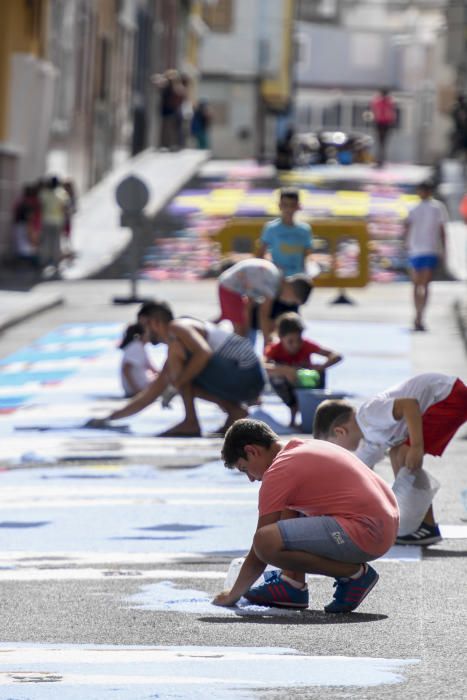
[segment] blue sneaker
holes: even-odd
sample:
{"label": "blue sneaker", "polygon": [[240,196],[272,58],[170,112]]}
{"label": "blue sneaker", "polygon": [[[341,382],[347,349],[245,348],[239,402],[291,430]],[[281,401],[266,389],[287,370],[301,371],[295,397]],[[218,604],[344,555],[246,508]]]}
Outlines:
{"label": "blue sneaker", "polygon": [[394,544],[401,545],[416,545],[425,546],[438,543],[443,539],[438,525],[434,525],[432,526],[422,522],[418,529],[412,533],[404,536],[397,537]]}
{"label": "blue sneaker", "polygon": [[309,597],[308,588],[306,584],[300,589],[296,588],[283,579],[280,571],[273,571],[264,573],[264,583],[249,589],[243,596],[252,603],[262,606],[273,607],[284,607],[294,609],[304,609],[308,607],[309,603]]}
{"label": "blue sneaker", "polygon": [[361,603],[376,584],[379,578],[377,573],[369,564],[364,564],[365,570],[363,574],[357,579],[345,578],[336,579],[334,585],[336,589],[334,593],[333,601],[324,607],[325,612],[330,613],[346,613],[355,610]]}

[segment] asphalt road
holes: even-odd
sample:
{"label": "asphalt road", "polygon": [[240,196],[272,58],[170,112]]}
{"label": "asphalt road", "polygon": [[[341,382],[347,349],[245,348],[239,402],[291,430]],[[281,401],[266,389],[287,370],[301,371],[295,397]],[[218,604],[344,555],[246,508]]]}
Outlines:
{"label": "asphalt road", "polygon": [[[459,432],[442,460],[427,459],[426,467],[443,484],[434,504],[446,536],[441,544],[423,550],[398,548],[376,563],[381,581],[356,613],[343,617],[324,615],[322,607],[332,596],[332,581],[321,577],[310,577],[311,606],[306,612],[282,614],[245,608],[234,611],[213,608],[208,601],[221,588],[230,561],[247,549],[255,522],[256,488],[215,461],[221,443],[180,441],[174,446],[149,437],[144,422],[135,424],[136,435],[92,435],[78,432],[45,434],[32,430],[16,433],[13,426],[50,422],[65,405],[70,419],[76,420],[78,408],[92,404],[64,386],[46,390],[69,397],[44,411],[41,392],[15,412],[0,417],[0,436],[6,454],[0,497],[0,561],[2,640],[0,647],[0,700],[62,699],[231,698],[464,698],[466,681],[466,600],[467,514],[460,495],[466,487],[466,428]],[[434,288],[428,321],[430,333],[412,336],[381,354],[371,333],[400,326],[399,341],[411,322],[408,285],[374,286],[353,294],[359,305],[347,308],[329,307],[327,302],[334,293],[319,289],[305,311],[307,319],[323,332],[328,322],[342,324],[342,340],[350,346],[348,362],[369,362],[370,376],[356,377],[365,387],[384,378],[385,371],[442,371],[466,377],[465,356],[450,304],[466,290],[461,285],[441,283]],[[68,303],[7,332],[1,338],[0,356],[7,356],[63,324],[124,322],[134,310],[108,304],[119,283],[89,282],[64,286]],[[172,299],[177,311],[211,317],[216,311],[215,285],[208,282],[194,285],[160,284],[150,292]],[[361,323],[361,348],[352,355],[350,334],[357,334]],[[35,452],[37,459],[20,463],[13,457]],[[201,416],[206,425],[220,417],[205,410]],[[162,416],[155,409],[146,420],[149,424]],[[386,462],[377,471],[390,480]],[[39,458],[46,454],[53,454],[50,465]],[[176,404],[169,418],[177,419]],[[72,454],[74,460],[55,459]]]}

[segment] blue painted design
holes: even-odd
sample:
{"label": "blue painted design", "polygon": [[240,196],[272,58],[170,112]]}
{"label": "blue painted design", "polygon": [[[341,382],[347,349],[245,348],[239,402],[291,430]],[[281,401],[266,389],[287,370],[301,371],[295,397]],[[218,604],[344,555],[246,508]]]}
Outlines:
{"label": "blue painted design", "polygon": [[27,522],[25,521],[5,521],[0,523],[0,529],[21,529],[36,528],[51,524],[51,522],[49,521],[32,522],[32,521]]}
{"label": "blue painted design", "polygon": [[[29,401],[45,387],[59,383],[75,374],[88,364],[90,360],[104,353],[115,350],[117,339],[121,336],[122,324],[90,324],[66,324],[45,335],[30,346],[19,350],[0,360],[0,388],[12,387],[6,396],[0,396],[0,409],[15,409]],[[21,388],[27,386],[29,390],[27,393],[21,393]]]}

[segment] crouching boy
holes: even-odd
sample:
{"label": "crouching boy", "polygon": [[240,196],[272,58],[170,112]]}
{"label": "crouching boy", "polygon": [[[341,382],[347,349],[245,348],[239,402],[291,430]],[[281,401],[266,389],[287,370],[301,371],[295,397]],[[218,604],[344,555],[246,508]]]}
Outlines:
{"label": "crouching boy", "polygon": [[[387,449],[395,476],[403,465],[413,471],[422,467],[425,453],[440,457],[458,429],[467,421],[467,387],[458,377],[435,373],[423,373],[392,387],[365,402],[357,409],[344,401],[328,400],[319,405],[315,415],[313,431],[315,439],[326,440],[355,452],[360,459],[371,468],[382,459]],[[438,543],[442,538],[431,505],[420,526],[415,532],[397,538],[396,543],[402,545],[417,544],[423,546]]]}
{"label": "crouching boy", "polygon": [[[252,545],[232,589],[218,594],[213,602],[222,606],[233,606],[243,596],[258,605],[298,608],[307,608],[309,601],[305,573],[315,573],[335,578],[334,599],[324,608],[327,613],[346,613],[356,609],[376,584],[379,576],[367,562],[382,556],[393,544],[398,530],[399,514],[395,497],[388,485],[348,451],[323,441],[305,441],[294,439],[284,445],[273,431],[262,421],[242,419],[235,422],[226,435],[221,456],[226,466],[244,472],[251,481],[261,481],[258,506],[259,518]],[[275,572],[262,584],[252,587],[268,563],[283,570]]]}

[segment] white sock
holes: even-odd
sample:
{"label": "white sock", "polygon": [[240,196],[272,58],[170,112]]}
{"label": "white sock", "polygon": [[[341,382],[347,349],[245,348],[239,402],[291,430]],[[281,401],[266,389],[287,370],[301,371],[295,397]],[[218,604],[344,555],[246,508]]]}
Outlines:
{"label": "white sock", "polygon": [[281,573],[281,578],[292,586],[297,589],[302,589],[307,588],[307,587],[306,583],[299,582]]}
{"label": "white sock", "polygon": [[366,567],[363,563],[360,567],[360,569],[355,574],[348,577],[348,578],[353,579],[357,579],[361,577],[366,571]]}

